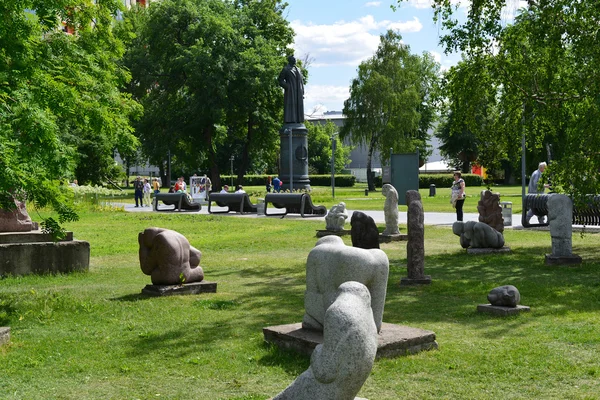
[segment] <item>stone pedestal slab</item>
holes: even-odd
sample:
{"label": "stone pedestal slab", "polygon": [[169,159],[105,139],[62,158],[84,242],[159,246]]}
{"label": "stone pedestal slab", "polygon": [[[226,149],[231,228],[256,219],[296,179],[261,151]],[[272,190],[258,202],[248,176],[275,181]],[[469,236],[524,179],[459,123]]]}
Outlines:
{"label": "stone pedestal slab", "polygon": [[379,237],[379,243],[386,243],[398,241],[407,241],[408,239],[408,235],[406,234],[394,234],[388,235],[380,234]]}
{"label": "stone pedestal slab", "polygon": [[[35,231],[23,232],[0,232],[0,244],[30,243],[47,242],[53,242],[53,237],[49,234],[44,233],[40,230]],[[69,241],[73,241],[73,232],[67,230],[65,239],[60,240],[60,242]]]}
{"label": "stone pedestal slab", "polygon": [[187,295],[190,295],[204,293],[217,293],[217,282],[211,282],[201,281],[187,284],[177,285],[147,285],[142,289],[141,293],[146,295],[153,296]]}
{"label": "stone pedestal slab", "polygon": [[[378,336],[378,343],[377,358],[392,358],[404,355],[413,354],[426,350],[437,349],[438,345],[436,341],[436,336],[434,332],[417,328],[386,323],[382,323],[381,331]],[[267,327],[263,329],[264,338],[266,342],[271,343],[283,349],[292,350],[310,356],[317,345],[323,343],[323,336],[322,332],[307,329],[303,329],[301,323],[291,324]]]}
{"label": "stone pedestal slab", "polygon": [[505,316],[518,314],[524,312],[530,311],[530,307],[528,306],[517,305],[516,307],[496,306],[489,304],[481,304],[477,306],[477,311],[481,313],[486,313],[499,316]]}
{"label": "stone pedestal slab", "polygon": [[582,263],[582,259],[579,255],[574,254],[563,256],[557,256],[550,254],[545,254],[545,265],[577,265]]}
{"label": "stone pedestal slab", "polygon": [[431,284],[432,280],[430,275],[425,275],[421,278],[415,279],[407,277],[405,277],[401,278],[400,285],[403,286],[410,286],[426,284]]}
{"label": "stone pedestal slab", "polygon": [[317,230],[316,237],[318,237],[318,238],[330,235],[343,236],[350,235],[352,231],[345,229],[344,229],[340,231],[322,230]]}
{"label": "stone pedestal slab", "polygon": [[470,248],[472,247],[467,248],[467,253],[470,254],[484,254],[505,253],[510,253],[511,251],[510,247],[504,246],[501,248]]}
{"label": "stone pedestal slab", "polygon": [[0,345],[6,344],[9,343],[10,339],[10,327],[0,327]]}

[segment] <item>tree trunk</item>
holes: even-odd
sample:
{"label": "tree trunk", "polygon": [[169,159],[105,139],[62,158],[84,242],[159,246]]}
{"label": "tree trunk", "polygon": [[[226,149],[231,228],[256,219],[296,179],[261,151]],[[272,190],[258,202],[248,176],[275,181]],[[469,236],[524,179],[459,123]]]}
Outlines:
{"label": "tree trunk", "polygon": [[369,145],[367,163],[367,178],[368,190],[371,191],[375,191],[375,187],[374,182],[372,171],[372,158],[374,151],[376,143],[376,136],[372,135]]}
{"label": "tree trunk", "polygon": [[216,156],[212,145],[213,127],[205,127],[203,130],[204,143],[208,151],[209,173],[209,177],[211,180],[213,191],[221,187],[220,176],[220,171],[218,166],[216,162]]}
{"label": "tree trunk", "polygon": [[249,160],[249,149],[250,145],[253,135],[254,130],[253,129],[253,124],[252,115],[248,115],[246,139],[242,151],[241,158],[240,162],[238,166],[237,181],[237,185],[242,184],[244,176],[248,168]]}

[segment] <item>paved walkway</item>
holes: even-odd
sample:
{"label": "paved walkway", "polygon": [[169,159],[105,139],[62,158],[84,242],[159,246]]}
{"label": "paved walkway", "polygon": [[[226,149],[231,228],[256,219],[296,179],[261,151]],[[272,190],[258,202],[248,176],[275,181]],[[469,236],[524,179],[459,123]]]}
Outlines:
{"label": "paved walkway", "polygon": [[[425,225],[440,226],[451,226],[456,220],[456,213],[424,212],[424,221]],[[123,203],[114,205],[125,207],[125,211],[132,212],[152,212],[152,207],[141,207],[135,208],[134,204],[128,204]],[[366,211],[360,210],[364,213],[372,217],[376,223],[385,223],[385,219],[383,210],[379,211]],[[274,217],[258,216],[255,214],[250,214],[240,215],[236,213],[222,214],[219,215],[234,217],[261,218],[276,218]],[[284,218],[289,219],[324,220],[324,217],[302,218],[298,215],[294,214],[289,214]],[[463,221],[478,221],[478,213],[465,213]],[[204,214],[208,215],[208,207],[202,204],[202,209],[198,212],[174,212],[178,214]],[[512,222],[512,227],[521,227],[521,214],[513,215]],[[406,212],[399,212],[399,223],[406,224],[407,220],[407,216]],[[354,210],[347,210],[350,217]],[[218,207],[212,207],[217,211],[222,209]]]}

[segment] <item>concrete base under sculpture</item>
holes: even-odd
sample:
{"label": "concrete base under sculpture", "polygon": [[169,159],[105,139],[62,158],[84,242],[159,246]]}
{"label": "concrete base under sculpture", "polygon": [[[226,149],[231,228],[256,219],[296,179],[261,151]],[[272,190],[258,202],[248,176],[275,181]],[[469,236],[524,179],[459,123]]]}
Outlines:
{"label": "concrete base under sculpture", "polygon": [[89,243],[85,241],[73,240],[72,232],[68,232],[64,241],[54,242],[49,234],[45,234],[38,230],[27,232],[0,232],[0,276],[7,275],[20,275],[54,273],[64,273],[78,271],[85,271],[89,270],[90,248]]}
{"label": "concrete base under sculpture", "polygon": [[489,304],[481,304],[477,306],[477,311],[481,313],[485,313],[499,316],[503,316],[514,315],[524,312],[531,311],[529,306],[518,305],[515,307],[500,306],[496,306]]}
{"label": "concrete base under sculpture", "polygon": [[550,254],[545,254],[545,265],[577,265],[582,263],[582,259],[579,255],[573,254],[566,256],[557,256]]}
{"label": "concrete base under sculpture", "polygon": [[320,238],[326,236],[330,235],[343,236],[350,235],[352,231],[345,229],[339,231],[325,230],[317,230],[316,237]]}
{"label": "concrete base under sculpture", "polygon": [[200,282],[195,282],[187,284],[177,285],[147,285],[142,289],[141,293],[146,295],[153,296],[189,295],[204,293],[217,293],[217,282],[210,282],[202,281]]}
{"label": "concrete base under sculpture", "polygon": [[0,346],[6,344],[8,344],[10,341],[10,327],[0,327]]}
{"label": "concrete base under sculpture", "polygon": [[386,243],[398,241],[405,241],[409,238],[407,234],[389,234],[391,235],[384,234],[380,234],[379,237],[379,243]]}
{"label": "concrete base under sculpture", "polygon": [[414,279],[407,277],[405,277],[401,278],[400,285],[403,286],[411,286],[427,284],[431,284],[432,280],[430,275],[424,275],[423,277],[418,279]]}
{"label": "concrete base under sculpture", "polygon": [[511,251],[510,247],[504,246],[501,248],[470,248],[472,247],[467,248],[467,253],[470,254],[485,254],[506,253],[510,253]]}
{"label": "concrete base under sculpture", "polygon": [[[438,348],[435,333],[431,331],[405,326],[386,323],[382,323],[381,331],[378,336],[378,343],[377,358],[392,358]],[[315,330],[303,329],[301,323],[291,324],[267,327],[263,329],[264,338],[266,342],[271,343],[282,349],[291,350],[310,356],[317,345],[323,343],[323,333]]]}

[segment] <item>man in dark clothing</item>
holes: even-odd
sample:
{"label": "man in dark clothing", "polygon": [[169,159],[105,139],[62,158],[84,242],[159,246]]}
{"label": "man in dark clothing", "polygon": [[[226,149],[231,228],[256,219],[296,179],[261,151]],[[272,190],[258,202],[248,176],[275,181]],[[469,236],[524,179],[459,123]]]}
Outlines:
{"label": "man in dark clothing", "polygon": [[142,181],[140,176],[138,176],[134,182],[133,187],[134,185],[135,207],[139,207],[139,204],[143,204],[142,202],[143,194],[143,190],[144,182]]}

